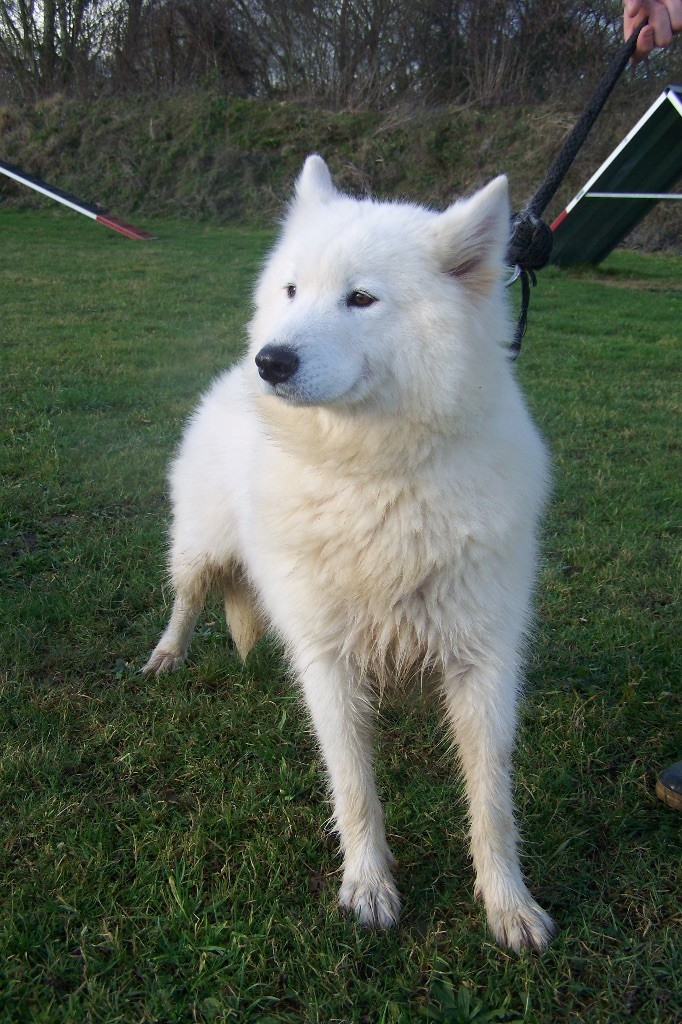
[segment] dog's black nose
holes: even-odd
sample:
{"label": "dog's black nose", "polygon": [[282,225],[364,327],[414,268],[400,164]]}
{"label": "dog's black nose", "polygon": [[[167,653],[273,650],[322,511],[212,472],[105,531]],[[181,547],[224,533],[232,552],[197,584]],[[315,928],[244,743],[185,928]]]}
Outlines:
{"label": "dog's black nose", "polygon": [[282,345],[266,344],[254,358],[261,378],[267,382],[274,385],[287,381],[294,375],[300,364],[299,356],[292,348]]}

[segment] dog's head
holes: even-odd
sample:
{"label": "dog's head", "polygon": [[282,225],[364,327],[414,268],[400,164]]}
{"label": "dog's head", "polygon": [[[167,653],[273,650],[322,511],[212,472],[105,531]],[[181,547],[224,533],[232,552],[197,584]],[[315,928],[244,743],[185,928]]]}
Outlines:
{"label": "dog's head", "polygon": [[408,203],[386,203],[352,198],[337,191],[324,161],[317,155],[306,160],[280,238],[266,264],[256,292],[256,310],[250,326],[250,356],[262,390],[290,404],[382,410],[388,412],[452,411],[463,378],[476,388],[477,375],[472,370],[501,360],[500,343],[507,339],[509,327],[501,282],[509,233],[509,209],[506,177],[500,177],[469,199],[457,201],[441,214]]}

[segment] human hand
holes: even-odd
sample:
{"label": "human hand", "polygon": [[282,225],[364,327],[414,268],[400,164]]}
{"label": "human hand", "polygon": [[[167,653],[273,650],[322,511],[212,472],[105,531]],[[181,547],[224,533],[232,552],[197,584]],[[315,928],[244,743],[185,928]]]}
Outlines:
{"label": "human hand", "polygon": [[646,58],[655,47],[664,47],[670,45],[674,33],[682,30],[682,0],[624,0],[624,38],[629,38],[633,30],[645,19],[649,22],[639,34],[633,60],[635,62]]}

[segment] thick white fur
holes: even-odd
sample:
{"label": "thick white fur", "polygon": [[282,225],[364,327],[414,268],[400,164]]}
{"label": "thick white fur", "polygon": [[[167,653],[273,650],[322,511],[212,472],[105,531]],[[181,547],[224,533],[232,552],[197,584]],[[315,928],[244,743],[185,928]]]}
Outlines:
{"label": "thick white fur", "polygon": [[[381,684],[419,674],[436,678],[467,784],[476,885],[496,940],[513,948],[545,946],[554,931],[551,920],[532,898],[524,883],[518,860],[510,775],[523,644],[535,571],[537,524],[545,496],[547,472],[545,449],[528,416],[504,347],[510,332],[501,276],[509,222],[506,178],[498,178],[479,193],[438,213],[407,204],[356,200],[337,192],[320,156],[307,159],[281,234],[258,283],[248,354],[214,383],[191,420],[171,472],[173,520],[170,564],[176,599],[169,625],[145,670],[156,672],[180,664],[209,585],[222,586],[234,638],[244,655],[268,624],[282,638],[298,679],[325,759],[344,860],[340,902],[365,924],[386,927],[397,922],[400,907],[373,774],[372,705]],[[272,385],[260,380],[254,358],[266,344],[285,345],[299,356],[299,368],[289,381]],[[376,299],[363,309],[347,303],[354,290]]]}

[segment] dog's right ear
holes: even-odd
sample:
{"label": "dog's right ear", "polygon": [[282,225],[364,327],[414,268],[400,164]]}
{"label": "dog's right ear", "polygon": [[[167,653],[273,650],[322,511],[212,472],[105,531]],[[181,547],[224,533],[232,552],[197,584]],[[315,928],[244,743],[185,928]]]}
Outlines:
{"label": "dog's right ear", "polygon": [[295,191],[295,203],[315,204],[329,202],[337,193],[326,162],[318,155],[314,154],[308,157],[296,182]]}
{"label": "dog's right ear", "polygon": [[478,292],[487,293],[501,274],[510,232],[510,217],[507,178],[502,174],[470,198],[458,200],[437,217],[435,224],[435,251],[442,270],[453,277],[461,280],[464,285]]}

